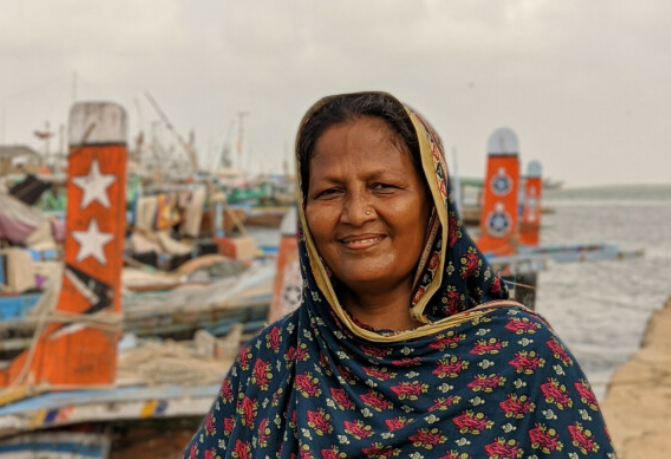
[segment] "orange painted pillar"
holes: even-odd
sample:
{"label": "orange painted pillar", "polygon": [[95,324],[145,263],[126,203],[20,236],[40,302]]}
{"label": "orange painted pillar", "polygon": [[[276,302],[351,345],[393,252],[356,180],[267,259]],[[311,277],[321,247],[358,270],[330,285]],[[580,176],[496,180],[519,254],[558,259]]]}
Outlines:
{"label": "orange painted pillar", "polygon": [[533,161],[528,164],[525,186],[522,216],[519,239],[520,245],[532,247],[539,245],[539,241],[541,214],[542,180],[542,171],[540,163],[536,161]]}
{"label": "orange painted pillar", "polygon": [[20,355],[0,374],[0,385],[35,385],[44,384],[58,386],[102,385],[114,382],[116,375],[117,344],[121,328],[121,308],[120,289],[125,223],[125,196],[127,149],[127,123],[124,108],[110,103],[78,103],[71,109],[69,121],[69,153],[67,187],[66,234],[64,245],[64,270],[60,295],[54,311],[45,317],[45,324],[33,347]]}
{"label": "orange painted pillar", "polygon": [[297,219],[297,211],[295,207],[291,207],[284,216],[280,228],[281,239],[278,251],[277,268],[274,283],[273,293],[267,322],[271,323],[290,313],[300,305],[302,289],[302,280],[298,250]]}
{"label": "orange painted pillar", "polygon": [[483,197],[480,227],[480,237],[477,243],[480,250],[485,254],[504,255],[513,254],[516,250],[518,202],[519,173],[518,144],[517,137],[513,131],[507,128],[502,128],[495,131],[488,140],[488,158],[487,171],[483,188]]}

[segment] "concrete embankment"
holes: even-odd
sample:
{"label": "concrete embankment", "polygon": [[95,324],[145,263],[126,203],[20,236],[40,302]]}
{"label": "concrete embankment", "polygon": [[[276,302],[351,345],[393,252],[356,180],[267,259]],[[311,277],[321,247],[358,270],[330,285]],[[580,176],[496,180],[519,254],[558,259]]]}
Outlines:
{"label": "concrete embankment", "polygon": [[600,403],[619,459],[644,459],[668,458],[671,454],[671,297],[664,308],[653,313],[649,321],[639,350],[623,365],[615,372],[609,384],[605,399]]}

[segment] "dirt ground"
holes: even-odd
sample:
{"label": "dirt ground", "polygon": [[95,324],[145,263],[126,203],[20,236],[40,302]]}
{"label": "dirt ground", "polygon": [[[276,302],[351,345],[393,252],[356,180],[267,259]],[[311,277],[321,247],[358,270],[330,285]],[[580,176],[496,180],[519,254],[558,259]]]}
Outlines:
{"label": "dirt ground", "polygon": [[186,425],[176,425],[170,422],[160,423],[153,423],[142,426],[127,425],[115,428],[111,451],[109,459],[179,459],[184,449],[198,427],[199,421],[186,421]]}

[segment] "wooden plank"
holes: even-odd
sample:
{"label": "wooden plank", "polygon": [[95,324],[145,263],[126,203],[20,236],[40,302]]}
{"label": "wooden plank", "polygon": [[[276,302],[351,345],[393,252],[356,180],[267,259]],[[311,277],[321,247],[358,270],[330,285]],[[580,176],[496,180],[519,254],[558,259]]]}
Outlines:
{"label": "wooden plank", "polygon": [[80,391],[64,393],[51,393],[25,400],[0,408],[0,437],[27,431],[84,423],[139,419],[193,416],[203,416],[210,407],[219,390],[220,384],[203,386],[189,387],[179,386],[133,387],[92,391]]}

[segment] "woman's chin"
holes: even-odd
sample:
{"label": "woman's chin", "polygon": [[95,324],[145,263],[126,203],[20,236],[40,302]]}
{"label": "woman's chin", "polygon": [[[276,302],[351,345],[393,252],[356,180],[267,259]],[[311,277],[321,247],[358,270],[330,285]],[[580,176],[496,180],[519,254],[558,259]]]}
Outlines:
{"label": "woman's chin", "polygon": [[368,272],[360,273],[349,271],[346,276],[338,278],[338,283],[343,287],[355,294],[365,294],[368,292],[375,292],[380,294],[394,290],[401,282],[396,276],[392,278],[381,276],[379,272],[373,273]]}

